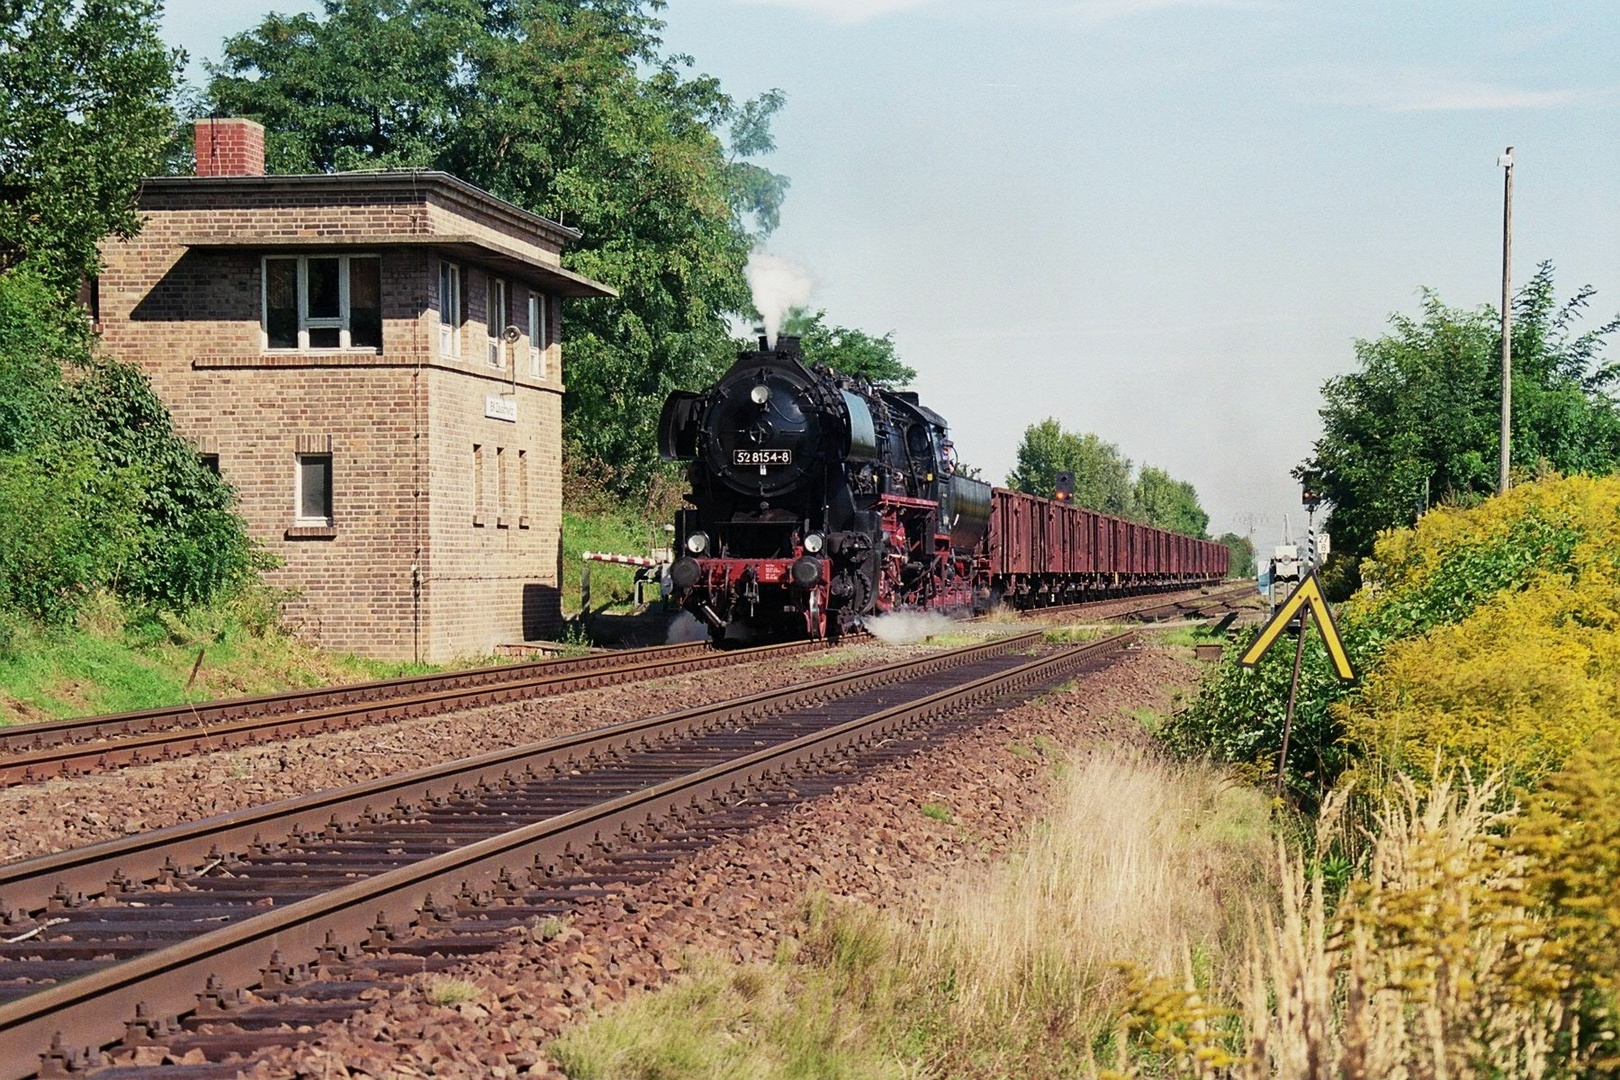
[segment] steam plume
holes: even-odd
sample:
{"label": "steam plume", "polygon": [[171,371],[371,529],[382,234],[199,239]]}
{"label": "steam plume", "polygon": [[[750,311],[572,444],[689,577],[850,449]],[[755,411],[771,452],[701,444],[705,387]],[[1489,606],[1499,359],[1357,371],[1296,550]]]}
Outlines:
{"label": "steam plume", "polygon": [[954,621],[941,612],[894,611],[864,620],[864,626],[872,635],[887,644],[910,644],[949,630]]}
{"label": "steam plume", "polygon": [[808,270],[784,258],[757,250],[750,255],[745,270],[753,295],[754,304],[761,314],[769,342],[774,345],[784,319],[790,309],[807,304],[813,291],[813,280]]}

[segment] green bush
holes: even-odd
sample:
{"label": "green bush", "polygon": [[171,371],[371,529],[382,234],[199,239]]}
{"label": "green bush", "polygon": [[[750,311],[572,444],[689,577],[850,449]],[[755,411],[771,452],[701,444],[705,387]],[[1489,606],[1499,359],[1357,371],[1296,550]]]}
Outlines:
{"label": "green bush", "polygon": [[252,580],[261,560],[233,511],[234,491],[202,465],[194,449],[175,433],[166,410],[138,369],[97,356],[82,318],[36,278],[15,270],[0,276],[0,603],[49,624],[67,622],[87,594],[102,587],[139,602],[177,609],[205,601]]}
{"label": "green bush", "polygon": [[[1474,508],[1439,508],[1426,515],[1415,528],[1391,531],[1380,538],[1373,556],[1359,563],[1363,586],[1337,613],[1344,641],[1364,684],[1376,671],[1392,647],[1462,623],[1498,597],[1521,592],[1543,575],[1569,577],[1600,531],[1592,510],[1595,489],[1620,481],[1555,478],[1523,486]],[[1258,775],[1274,772],[1280,750],[1292,659],[1291,642],[1284,638],[1253,671],[1241,669],[1235,661],[1258,631],[1237,637],[1189,710],[1175,718],[1164,733],[1174,748],[1186,754],[1235,763]],[[1340,684],[1334,676],[1319,635],[1313,628],[1307,639],[1287,773],[1289,787],[1309,801],[1328,789],[1362,752],[1345,741],[1344,715],[1361,686]]]}

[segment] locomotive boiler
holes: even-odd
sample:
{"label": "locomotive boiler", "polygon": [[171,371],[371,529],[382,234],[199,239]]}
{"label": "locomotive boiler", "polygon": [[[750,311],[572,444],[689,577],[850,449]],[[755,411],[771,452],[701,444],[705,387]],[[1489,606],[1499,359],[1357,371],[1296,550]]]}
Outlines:
{"label": "locomotive boiler", "polygon": [[659,450],[664,460],[688,462],[689,506],[676,514],[677,554],[669,574],[682,606],[704,622],[718,640],[740,641],[787,636],[835,637],[871,615],[898,606],[964,610],[990,601],[986,538],[991,516],[991,487],[959,475],[947,423],[910,393],[891,391],[804,361],[797,338],[784,337],[746,353],[706,393],[676,392],[667,399],[659,423]]}

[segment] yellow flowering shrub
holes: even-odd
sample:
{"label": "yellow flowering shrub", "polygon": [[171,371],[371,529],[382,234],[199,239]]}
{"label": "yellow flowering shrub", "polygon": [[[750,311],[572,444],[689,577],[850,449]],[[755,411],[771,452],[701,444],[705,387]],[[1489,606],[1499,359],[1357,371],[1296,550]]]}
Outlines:
{"label": "yellow flowering shrub", "polygon": [[[1363,771],[1386,777],[1401,772],[1425,781],[1437,766],[1443,771],[1463,764],[1479,774],[1499,771],[1524,784],[1551,772],[1620,716],[1620,478],[1571,477],[1530,484],[1473,509],[1444,511],[1426,516],[1420,528],[1392,534],[1380,542],[1366,593],[1351,603],[1346,620],[1359,625],[1400,623],[1409,597],[1422,594],[1431,605],[1448,591],[1440,576],[1516,579],[1455,622],[1438,622],[1416,636],[1394,636],[1356,694],[1334,708]],[[1457,581],[1456,590],[1476,590],[1479,582]]]}

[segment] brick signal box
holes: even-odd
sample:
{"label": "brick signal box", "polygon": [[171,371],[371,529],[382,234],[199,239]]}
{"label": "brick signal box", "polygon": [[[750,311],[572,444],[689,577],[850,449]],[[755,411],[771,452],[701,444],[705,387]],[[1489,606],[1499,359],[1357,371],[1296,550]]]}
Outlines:
{"label": "brick signal box", "polygon": [[130,241],[107,241],[94,314],[107,350],[145,370],[183,433],[238,491],[251,534],[282,562],[269,580],[295,591],[290,617],[320,645],[375,657],[435,661],[487,653],[499,644],[543,636],[560,626],[562,298],[612,296],[613,290],[561,268],[560,249],[580,235],[444,173],[419,171],[266,176],[263,127],[241,118],[197,122],[197,176],[150,178],[138,196],[144,229]]}

